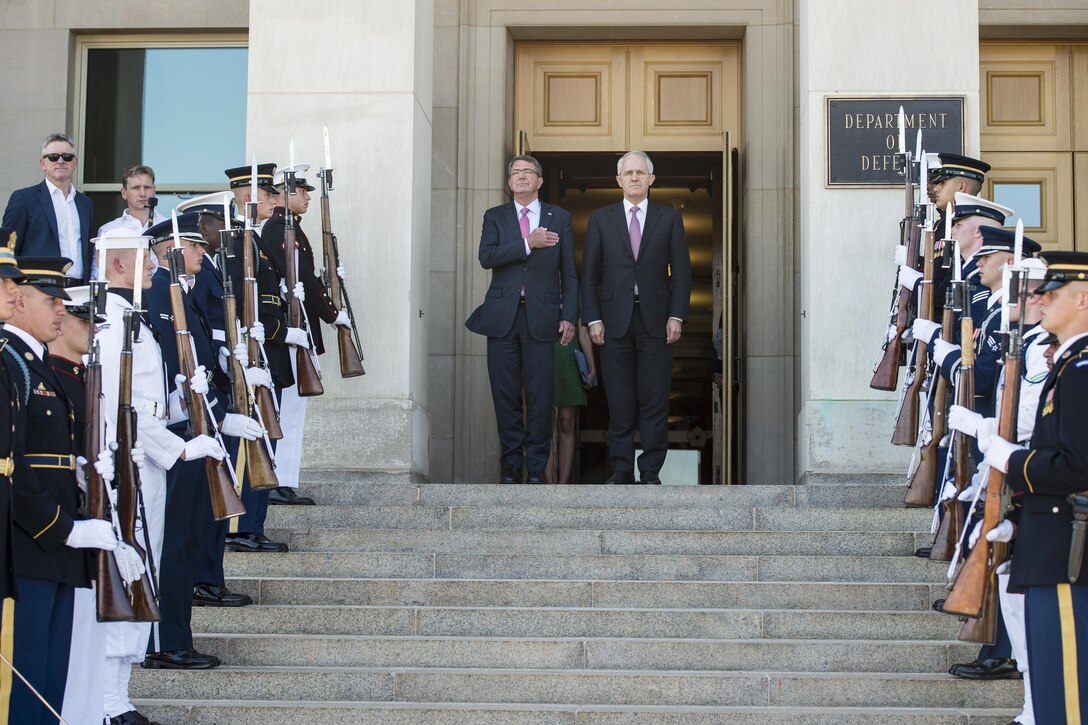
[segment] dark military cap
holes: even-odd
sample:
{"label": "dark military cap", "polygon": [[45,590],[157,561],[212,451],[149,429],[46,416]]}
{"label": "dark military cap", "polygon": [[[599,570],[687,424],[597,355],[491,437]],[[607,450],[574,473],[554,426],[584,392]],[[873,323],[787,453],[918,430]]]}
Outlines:
{"label": "dark military cap", "polygon": [[[230,189],[251,186],[252,166],[248,165],[224,170],[229,180]],[[274,163],[257,164],[257,186],[278,195],[279,191],[274,187],[273,180],[276,167]]]}
{"label": "dark military cap", "polygon": [[1008,217],[1014,216],[1014,210],[995,202],[961,192],[957,192],[955,196],[954,205],[953,221],[973,216],[983,216],[997,221],[1003,225]]}
{"label": "dark military cap", "polygon": [[938,182],[956,176],[960,176],[976,180],[980,182],[984,181],[986,173],[990,172],[991,166],[981,160],[956,154],[940,152],[939,155],[941,166],[929,169],[929,181]]}
{"label": "dark military cap", "polygon": [[[1015,253],[1015,231],[997,227],[980,226],[979,231],[983,238],[983,243],[974,256],[982,256],[994,253]],[[1023,236],[1022,253],[1026,258],[1038,253],[1042,250],[1041,245],[1028,237]]]}
{"label": "dark military cap", "polygon": [[1088,281],[1088,252],[1070,252],[1048,251],[1040,257],[1047,263],[1047,272],[1043,283],[1035,289],[1036,294],[1059,288],[1070,282],[1079,281]]}
{"label": "dark military cap", "polygon": [[[66,312],[83,320],[90,322],[92,318],[92,313],[89,301],[89,286],[68,287],[67,289],[70,299],[64,302]],[[100,323],[106,320],[105,315],[95,314],[94,321]]]}
{"label": "dark military cap", "polygon": [[10,228],[0,227],[0,262],[0,277],[11,278],[17,280],[23,276],[20,270],[13,250],[16,244],[17,236],[16,232]]}
{"label": "dark military cap", "polygon": [[[198,227],[200,212],[190,211],[177,216],[179,236],[184,240],[206,245],[207,241],[200,235]],[[145,235],[151,237],[151,246],[166,241],[173,243],[173,219],[167,219],[154,225],[145,231]]]}
{"label": "dark military cap", "polygon": [[70,300],[69,296],[65,291],[66,278],[65,274],[72,265],[72,261],[62,257],[19,257],[17,261],[19,269],[24,277],[17,281],[18,284],[32,286],[49,295],[65,300]]}

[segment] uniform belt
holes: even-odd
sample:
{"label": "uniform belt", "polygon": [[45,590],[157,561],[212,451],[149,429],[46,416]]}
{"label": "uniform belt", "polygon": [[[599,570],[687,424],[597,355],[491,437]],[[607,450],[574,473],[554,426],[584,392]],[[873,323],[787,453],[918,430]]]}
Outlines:
{"label": "uniform belt", "polygon": [[278,295],[270,295],[266,294],[260,296],[260,301],[263,303],[267,303],[272,304],[276,306],[282,306],[283,302],[282,298]]}
{"label": "uniform belt", "polygon": [[10,477],[14,470],[14,459],[10,456],[5,458],[0,458],[0,476]]}
{"label": "uniform belt", "polygon": [[76,456],[69,454],[64,455],[60,454],[24,454],[24,458],[31,468],[75,470],[76,466]]}

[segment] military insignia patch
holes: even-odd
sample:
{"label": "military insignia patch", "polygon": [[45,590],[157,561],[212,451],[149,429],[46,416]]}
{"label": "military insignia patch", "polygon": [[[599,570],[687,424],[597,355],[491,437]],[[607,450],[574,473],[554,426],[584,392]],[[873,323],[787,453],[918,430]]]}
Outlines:
{"label": "military insignia patch", "polygon": [[1041,412],[1041,416],[1047,416],[1053,413],[1053,405],[1054,389],[1051,389],[1048,394],[1045,402]]}
{"label": "military insignia patch", "polygon": [[37,395],[49,397],[56,397],[56,393],[50,390],[46,389],[43,383],[39,382],[37,388],[33,389],[33,393]]}

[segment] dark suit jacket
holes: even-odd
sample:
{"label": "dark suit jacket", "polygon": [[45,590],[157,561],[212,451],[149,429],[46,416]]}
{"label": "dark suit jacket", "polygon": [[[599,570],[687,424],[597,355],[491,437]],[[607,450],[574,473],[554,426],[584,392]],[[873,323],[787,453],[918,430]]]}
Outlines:
{"label": "dark suit jacket", "polygon": [[691,281],[690,258],[681,216],[672,206],[648,203],[643,225],[638,261],[632,254],[627,220],[622,202],[593,211],[589,219],[583,255],[582,272],[583,322],[599,321],[604,322],[606,339],[624,335],[630,324],[634,303],[634,288],[638,284],[641,312],[650,335],[665,338],[667,319],[672,316],[686,322],[689,312]]}
{"label": "dark suit jacket", "polygon": [[502,337],[509,333],[513,325],[523,286],[525,291],[526,312],[530,333],[534,339],[545,342],[558,340],[558,326],[561,319],[574,323],[578,317],[578,281],[574,253],[572,226],[569,213],[559,207],[541,202],[539,226],[558,232],[560,239],[556,247],[536,249],[527,255],[514,202],[487,209],[484,216],[479,252],[479,260],[483,268],[492,270],[491,282],[483,303],[474,311],[465,324],[470,331],[490,337]]}
{"label": "dark suit jacket", "polygon": [[188,295],[199,310],[211,331],[215,348],[226,346],[226,333],[224,300],[225,292],[221,272],[213,263],[209,255],[204,256],[201,269],[195,276],[195,284]]}
{"label": "dark suit jacket", "polygon": [[[13,229],[17,235],[15,254],[21,256],[61,257],[57,218],[45,180],[39,184],[14,191],[9,198],[3,217],[3,226]],[[92,203],[89,197],[77,191],[75,195],[75,202],[80,222],[80,238],[83,261],[83,283],[89,279],[90,263],[90,231],[92,212]]]}

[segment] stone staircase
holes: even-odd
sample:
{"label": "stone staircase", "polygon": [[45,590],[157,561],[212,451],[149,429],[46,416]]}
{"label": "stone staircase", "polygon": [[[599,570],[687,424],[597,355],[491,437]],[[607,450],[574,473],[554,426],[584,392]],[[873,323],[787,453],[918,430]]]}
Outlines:
{"label": "stone staircase", "polygon": [[957,621],[929,610],[930,601],[943,594],[944,566],[913,558],[914,548],[929,542],[929,511],[901,508],[901,487],[828,480],[805,486],[697,487],[507,486],[383,483],[348,474],[312,474],[304,490],[323,503],[316,507],[272,507],[269,534],[290,543],[291,554],[227,554],[228,586],[254,597],[252,608],[193,610],[198,649],[221,656],[224,667],[206,672],[137,671],[131,685],[143,711],[166,725],[313,723],[562,724],[566,725],[827,723],[1004,724],[1020,709],[1020,682],[966,682],[944,674],[951,663],[973,659],[977,647],[956,641]]}

